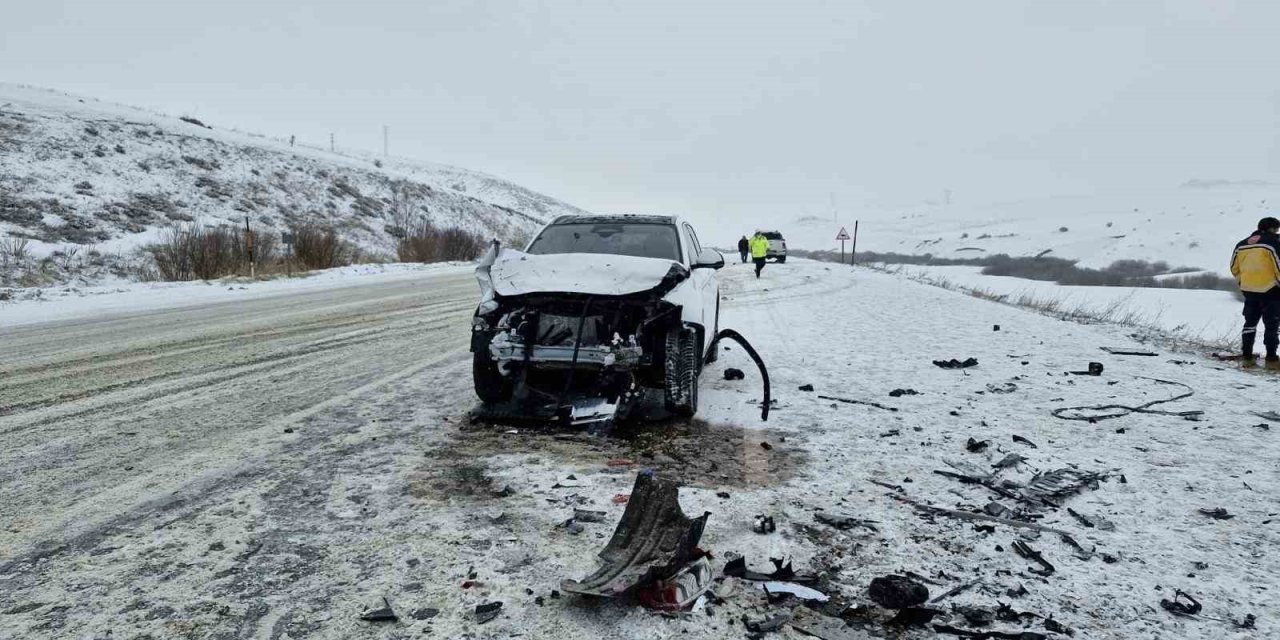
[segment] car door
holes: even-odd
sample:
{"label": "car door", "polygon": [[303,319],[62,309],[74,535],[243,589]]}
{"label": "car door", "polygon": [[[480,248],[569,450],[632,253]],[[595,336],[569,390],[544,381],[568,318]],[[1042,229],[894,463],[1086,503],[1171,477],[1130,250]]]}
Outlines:
{"label": "car door", "polygon": [[[701,319],[700,323],[705,328],[703,350],[705,354],[716,331],[719,292],[717,273],[715,269],[706,268],[692,270],[692,276],[701,304],[700,315]],[[696,262],[698,257],[704,250],[693,227],[688,223],[684,223],[683,228],[690,255],[689,260],[691,265]]]}

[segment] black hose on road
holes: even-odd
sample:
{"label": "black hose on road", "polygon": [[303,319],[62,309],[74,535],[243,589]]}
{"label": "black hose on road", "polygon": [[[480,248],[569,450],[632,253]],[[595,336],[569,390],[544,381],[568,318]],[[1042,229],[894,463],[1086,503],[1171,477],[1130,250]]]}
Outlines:
{"label": "black hose on road", "polygon": [[769,375],[762,359],[756,351],[741,334],[731,329],[722,329],[714,338],[711,349],[716,349],[721,339],[728,338],[740,344],[757,365],[762,375],[763,386],[762,420],[767,422],[771,404],[771,392]]}

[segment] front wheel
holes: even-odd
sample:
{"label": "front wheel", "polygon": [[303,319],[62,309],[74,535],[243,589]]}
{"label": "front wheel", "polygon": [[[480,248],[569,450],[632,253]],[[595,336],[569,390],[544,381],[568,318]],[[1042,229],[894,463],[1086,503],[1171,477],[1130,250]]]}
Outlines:
{"label": "front wheel", "polygon": [[701,350],[696,331],[688,327],[677,330],[669,331],[665,343],[665,368],[664,375],[666,408],[677,415],[686,418],[696,415],[698,402],[698,378],[700,359],[699,354]]}
{"label": "front wheel", "polygon": [[476,394],[483,403],[494,404],[504,402],[511,398],[513,391],[513,386],[509,378],[501,374],[496,364],[486,350],[473,352],[473,381]]}
{"label": "front wheel", "polygon": [[779,256],[776,260],[777,264],[782,264],[786,262],[786,256]]}

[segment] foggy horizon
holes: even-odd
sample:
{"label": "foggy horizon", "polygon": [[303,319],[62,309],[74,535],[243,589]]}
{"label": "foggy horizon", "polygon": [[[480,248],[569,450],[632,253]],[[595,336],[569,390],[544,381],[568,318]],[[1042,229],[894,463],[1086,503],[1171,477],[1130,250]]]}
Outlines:
{"label": "foggy horizon", "polygon": [[146,2],[70,2],[24,3],[0,27],[0,79],[204,120],[217,128],[233,128],[325,147],[332,131],[339,146],[380,153],[383,125],[390,126],[390,155],[487,172],[591,211],[679,213],[716,221],[829,214],[867,208],[907,207],[951,195],[956,203],[1006,202],[1038,197],[1173,188],[1189,180],[1268,180],[1280,170],[1280,65],[1268,27],[1280,23],[1280,6],[1261,2],[1137,2],[1118,7],[1095,1],[1054,7],[1007,1],[972,7],[930,2],[930,11],[895,4],[806,2],[795,6],[657,2],[637,6],[571,2],[439,3],[414,8],[387,2],[268,6],[234,0],[212,12]]}

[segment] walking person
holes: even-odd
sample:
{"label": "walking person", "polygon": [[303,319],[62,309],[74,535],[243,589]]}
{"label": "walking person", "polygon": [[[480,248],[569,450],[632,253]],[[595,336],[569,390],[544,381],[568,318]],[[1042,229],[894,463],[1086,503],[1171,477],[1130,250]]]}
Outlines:
{"label": "walking person", "polygon": [[769,246],[769,240],[764,236],[762,232],[757,231],[749,243],[750,252],[755,265],[755,274],[758,279],[765,265]]}
{"label": "walking person", "polygon": [[1254,348],[1259,321],[1264,325],[1265,366],[1269,370],[1280,370],[1280,358],[1277,354],[1277,348],[1280,344],[1280,234],[1280,221],[1273,217],[1267,217],[1259,221],[1257,230],[1247,238],[1238,243],[1232,256],[1231,271],[1236,278],[1245,300],[1243,313],[1245,321],[1242,333],[1242,368],[1256,368]]}
{"label": "walking person", "polygon": [[747,263],[750,250],[750,242],[744,234],[738,242],[738,248],[740,255],[741,263]]}

